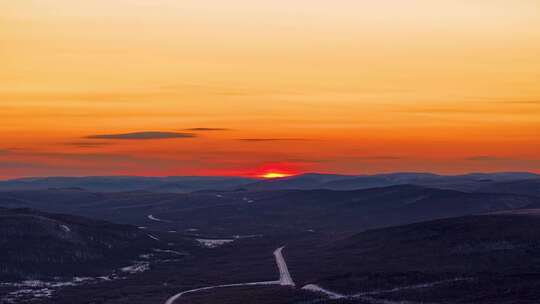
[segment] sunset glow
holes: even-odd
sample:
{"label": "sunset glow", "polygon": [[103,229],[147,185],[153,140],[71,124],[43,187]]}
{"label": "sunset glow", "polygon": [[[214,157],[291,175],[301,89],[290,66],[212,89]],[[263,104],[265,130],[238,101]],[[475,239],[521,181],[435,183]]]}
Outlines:
{"label": "sunset glow", "polygon": [[270,172],[263,175],[261,175],[261,177],[269,179],[280,178],[282,178],[292,176],[291,174],[280,173],[274,172]]}
{"label": "sunset glow", "polygon": [[356,174],[401,171],[428,171],[440,173],[460,173],[478,171],[540,171],[540,17],[537,0],[504,0],[478,1],[462,0],[300,1],[121,0],[117,1],[19,0],[1,2],[0,31],[0,178],[57,175],[225,175],[260,176],[291,173],[260,171],[266,164],[283,163],[295,173],[314,172]]}

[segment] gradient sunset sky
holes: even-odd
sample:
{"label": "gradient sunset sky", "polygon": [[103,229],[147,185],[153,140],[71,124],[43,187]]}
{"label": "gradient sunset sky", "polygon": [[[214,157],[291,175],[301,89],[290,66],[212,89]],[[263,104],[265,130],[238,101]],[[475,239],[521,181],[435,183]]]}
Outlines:
{"label": "gradient sunset sky", "polygon": [[272,171],[289,173],[318,172],[357,174],[397,171],[428,171],[451,174],[475,171],[540,171],[540,2],[536,0],[287,0],[212,0],[0,0],[0,178],[61,175],[257,175]]}

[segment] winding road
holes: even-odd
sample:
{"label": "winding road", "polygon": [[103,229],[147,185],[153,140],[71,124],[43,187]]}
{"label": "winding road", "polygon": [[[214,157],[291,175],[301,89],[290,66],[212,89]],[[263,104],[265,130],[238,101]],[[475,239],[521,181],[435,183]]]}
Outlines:
{"label": "winding road", "polygon": [[206,287],[184,291],[175,295],[167,300],[164,304],[173,304],[181,297],[187,294],[195,293],[197,292],[215,289],[220,288],[236,287],[247,286],[273,285],[277,285],[281,282],[277,281],[268,281],[266,282],[261,282],[243,283],[235,284],[219,285]]}
{"label": "winding road", "polygon": [[[276,249],[273,253],[279,270],[279,280],[273,281],[266,281],[245,283],[229,284],[204,287],[181,292],[169,298],[164,304],[175,304],[176,301],[184,295],[213,289],[224,288],[248,286],[261,286],[276,285],[292,287],[296,286],[289,271],[285,260],[282,253],[284,246]],[[302,290],[308,291],[320,294],[325,296],[329,299],[361,299],[369,303],[383,303],[378,299],[372,298],[371,295],[377,295],[386,293],[390,293],[401,290],[426,288],[441,284],[465,280],[470,280],[470,278],[454,278],[454,279],[439,281],[428,283],[406,286],[385,290],[378,290],[369,292],[365,292],[351,295],[346,295],[328,290],[318,285],[312,284],[301,287]],[[391,304],[398,304],[404,302],[397,302],[384,300],[384,303]]]}
{"label": "winding road", "polygon": [[279,271],[280,276],[279,280],[273,281],[267,281],[244,283],[230,284],[220,285],[205,287],[184,291],[177,294],[169,298],[164,304],[173,304],[180,298],[185,295],[202,291],[210,290],[214,289],[247,286],[260,286],[277,285],[294,287],[295,284],[289,271],[285,260],[282,253],[284,247],[280,247],[274,251],[274,254]]}
{"label": "winding road", "polygon": [[280,247],[274,251],[274,254],[279,271],[280,275],[279,284],[283,286],[290,286],[294,287],[296,285],[295,284],[291,276],[284,258],[282,254],[282,249],[283,251],[284,247]]}

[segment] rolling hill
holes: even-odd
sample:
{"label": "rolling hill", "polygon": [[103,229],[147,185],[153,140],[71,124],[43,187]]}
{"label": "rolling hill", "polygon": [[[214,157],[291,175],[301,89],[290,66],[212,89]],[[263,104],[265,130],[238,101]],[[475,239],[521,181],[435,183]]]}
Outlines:
{"label": "rolling hill", "polygon": [[357,299],[375,298],[380,301],[408,301],[415,303],[535,303],[540,295],[540,218],[535,211],[531,214],[511,215],[505,214],[459,217],[367,231],[350,237],[322,242],[318,240],[312,243],[294,244],[290,246],[288,257],[291,271],[302,284],[317,284],[327,289],[347,295],[357,295]]}
{"label": "rolling hill", "polygon": [[[27,209],[2,209],[0,211],[0,246],[2,250],[0,257],[0,280],[12,280],[10,281],[37,279],[43,280],[59,277],[70,277],[101,276],[110,274],[116,269],[128,266],[138,259],[140,255],[149,253],[156,249],[167,250],[172,249],[165,243],[156,241],[151,234],[133,226],[115,224],[103,221],[93,220],[77,216],[61,214],[53,214]],[[189,250],[195,247],[194,243],[177,238],[175,249]]]}
{"label": "rolling hill", "polygon": [[155,230],[188,232],[200,235],[221,236],[302,233],[309,231],[325,233],[352,233],[371,228],[404,224],[432,219],[527,208],[535,208],[540,205],[540,198],[513,194],[470,193],[451,190],[435,189],[409,185],[350,191],[318,190],[244,191],[220,192],[200,192],[185,194],[138,192],[106,193],[97,193],[74,189],[64,189],[0,192],[0,206],[11,208],[31,208],[51,212],[65,212],[78,215],[121,223],[147,227]]}

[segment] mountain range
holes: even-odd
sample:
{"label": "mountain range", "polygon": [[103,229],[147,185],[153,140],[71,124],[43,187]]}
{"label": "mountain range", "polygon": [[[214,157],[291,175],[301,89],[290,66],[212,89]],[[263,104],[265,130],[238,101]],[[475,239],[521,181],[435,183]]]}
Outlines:
{"label": "mountain range", "polygon": [[540,175],[526,172],[503,172],[499,173],[476,173],[461,175],[440,175],[429,173],[397,173],[370,175],[343,175],[310,173],[275,179],[246,178],[242,177],[215,177],[211,176],[189,177],[180,176],[160,177],[109,176],[105,177],[60,177],[28,178],[0,181],[0,191],[7,190],[41,190],[53,188],[78,188],[90,191],[101,192],[143,191],[167,193],[185,193],[204,190],[216,190],[220,191],[241,189],[248,190],[310,190],[317,189],[340,190],[351,190],[409,184],[466,191],[479,191],[486,188],[496,189],[496,184],[503,182],[532,181],[539,184]]}

